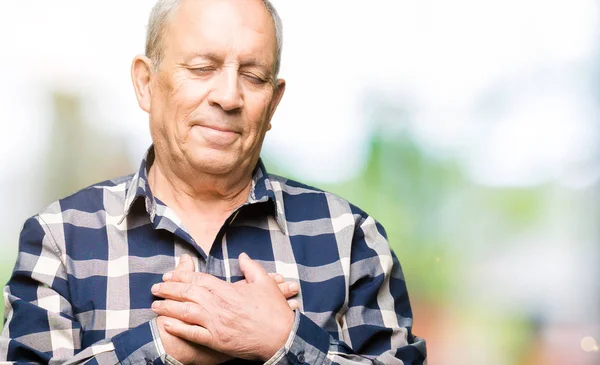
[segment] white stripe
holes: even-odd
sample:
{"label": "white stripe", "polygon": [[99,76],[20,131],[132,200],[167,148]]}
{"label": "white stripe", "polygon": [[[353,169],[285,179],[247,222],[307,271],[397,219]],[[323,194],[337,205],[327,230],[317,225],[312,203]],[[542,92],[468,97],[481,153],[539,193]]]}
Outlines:
{"label": "white stripe", "polygon": [[390,276],[393,264],[390,247],[386,239],[378,232],[375,220],[369,216],[363,223],[361,227],[364,233],[366,244],[371,248],[376,251],[382,269],[385,276],[385,279],[378,292],[377,301],[381,314],[384,326],[393,329],[394,333],[391,338],[391,348],[398,348],[407,344],[407,335],[406,330],[402,330],[399,322],[394,310],[394,299],[391,293],[390,286]]}
{"label": "white stripe", "polygon": [[42,213],[41,212],[40,217],[44,223],[48,225],[53,224],[63,224],[63,219],[62,212],[60,213]]}
{"label": "white stripe", "polygon": [[332,223],[334,233],[340,232],[344,229],[348,227],[354,227],[354,216],[350,213],[346,213],[334,218],[332,216],[331,221],[331,225]]}
{"label": "white stripe", "polygon": [[129,274],[129,256],[123,256],[116,259],[108,260],[107,265],[107,277],[119,277],[124,276]]}
{"label": "white stripe", "polygon": [[231,282],[231,269],[230,265],[231,263],[229,259],[227,246],[226,235],[223,235],[222,242],[222,243],[223,265],[225,270],[225,278],[227,282]]}
{"label": "white stripe", "polygon": [[115,349],[113,344],[111,343],[105,343],[107,344],[93,345],[91,346],[93,355],[97,355],[101,353],[114,351],[113,350]]}
{"label": "white stripe", "polygon": [[60,296],[57,294],[44,297],[40,298],[43,294],[49,290],[44,287],[38,287],[37,294],[38,298],[37,305],[42,308],[51,313],[60,313]]}
{"label": "white stripe", "polygon": [[59,260],[43,256],[40,256],[33,270],[33,273],[42,274],[44,275],[55,276],[61,264]]}
{"label": "white stripe", "polygon": [[70,329],[62,330],[50,330],[50,334],[52,346],[52,351],[56,351],[60,349],[74,349],[73,331]]}

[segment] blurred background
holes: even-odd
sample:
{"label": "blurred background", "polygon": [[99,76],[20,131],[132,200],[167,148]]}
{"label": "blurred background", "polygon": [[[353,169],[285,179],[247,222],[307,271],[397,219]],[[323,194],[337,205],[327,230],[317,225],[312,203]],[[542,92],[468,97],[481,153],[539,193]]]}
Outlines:
{"label": "blurred background", "polygon": [[[383,224],[404,269],[415,314],[414,332],[427,339],[430,365],[471,364],[502,365],[600,364],[600,229],[598,223],[600,215],[600,3],[596,0],[446,0],[296,1],[274,0],[285,25],[282,73],[289,85],[262,150],[268,170],[335,192],[367,211]],[[14,264],[19,232],[25,219],[54,200],[100,180],[134,172],[150,142],[146,115],[138,108],[128,72],[133,55],[143,52],[146,22],[153,1],[0,0],[0,200],[3,206],[0,221],[0,281],[6,282]]]}

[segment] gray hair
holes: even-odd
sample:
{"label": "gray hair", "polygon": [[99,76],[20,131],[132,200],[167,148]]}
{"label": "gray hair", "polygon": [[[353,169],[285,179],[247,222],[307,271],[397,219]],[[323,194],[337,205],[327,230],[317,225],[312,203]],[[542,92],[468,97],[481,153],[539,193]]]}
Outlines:
{"label": "gray hair", "polygon": [[[148,24],[146,40],[146,46],[145,50],[146,56],[152,60],[157,69],[164,55],[164,46],[162,43],[162,39],[170,19],[181,4],[183,0],[158,0],[151,12]],[[280,70],[283,36],[283,27],[282,22],[275,8],[269,0],[261,0],[270,14],[275,27],[276,43],[276,57],[274,71],[275,80]]]}

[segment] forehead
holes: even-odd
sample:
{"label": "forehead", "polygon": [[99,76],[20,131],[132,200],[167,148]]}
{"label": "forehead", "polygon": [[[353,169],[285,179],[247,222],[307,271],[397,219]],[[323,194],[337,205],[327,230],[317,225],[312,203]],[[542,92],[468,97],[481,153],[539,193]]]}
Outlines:
{"label": "forehead", "polygon": [[276,54],[276,40],[274,24],[268,11],[261,0],[184,0],[175,14],[165,32],[163,40],[164,49],[166,58],[170,56],[177,60],[196,54],[208,53],[226,58],[262,60],[265,64],[273,65]]}

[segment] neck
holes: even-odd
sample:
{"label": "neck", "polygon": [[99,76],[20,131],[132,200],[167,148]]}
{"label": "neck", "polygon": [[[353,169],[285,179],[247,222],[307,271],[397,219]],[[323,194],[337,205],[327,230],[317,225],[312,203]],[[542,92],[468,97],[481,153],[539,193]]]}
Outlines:
{"label": "neck", "polygon": [[226,217],[235,209],[246,202],[251,189],[252,177],[252,170],[230,176],[222,175],[217,176],[196,171],[184,172],[176,172],[157,155],[148,173],[148,182],[154,195],[177,212],[217,218]]}

